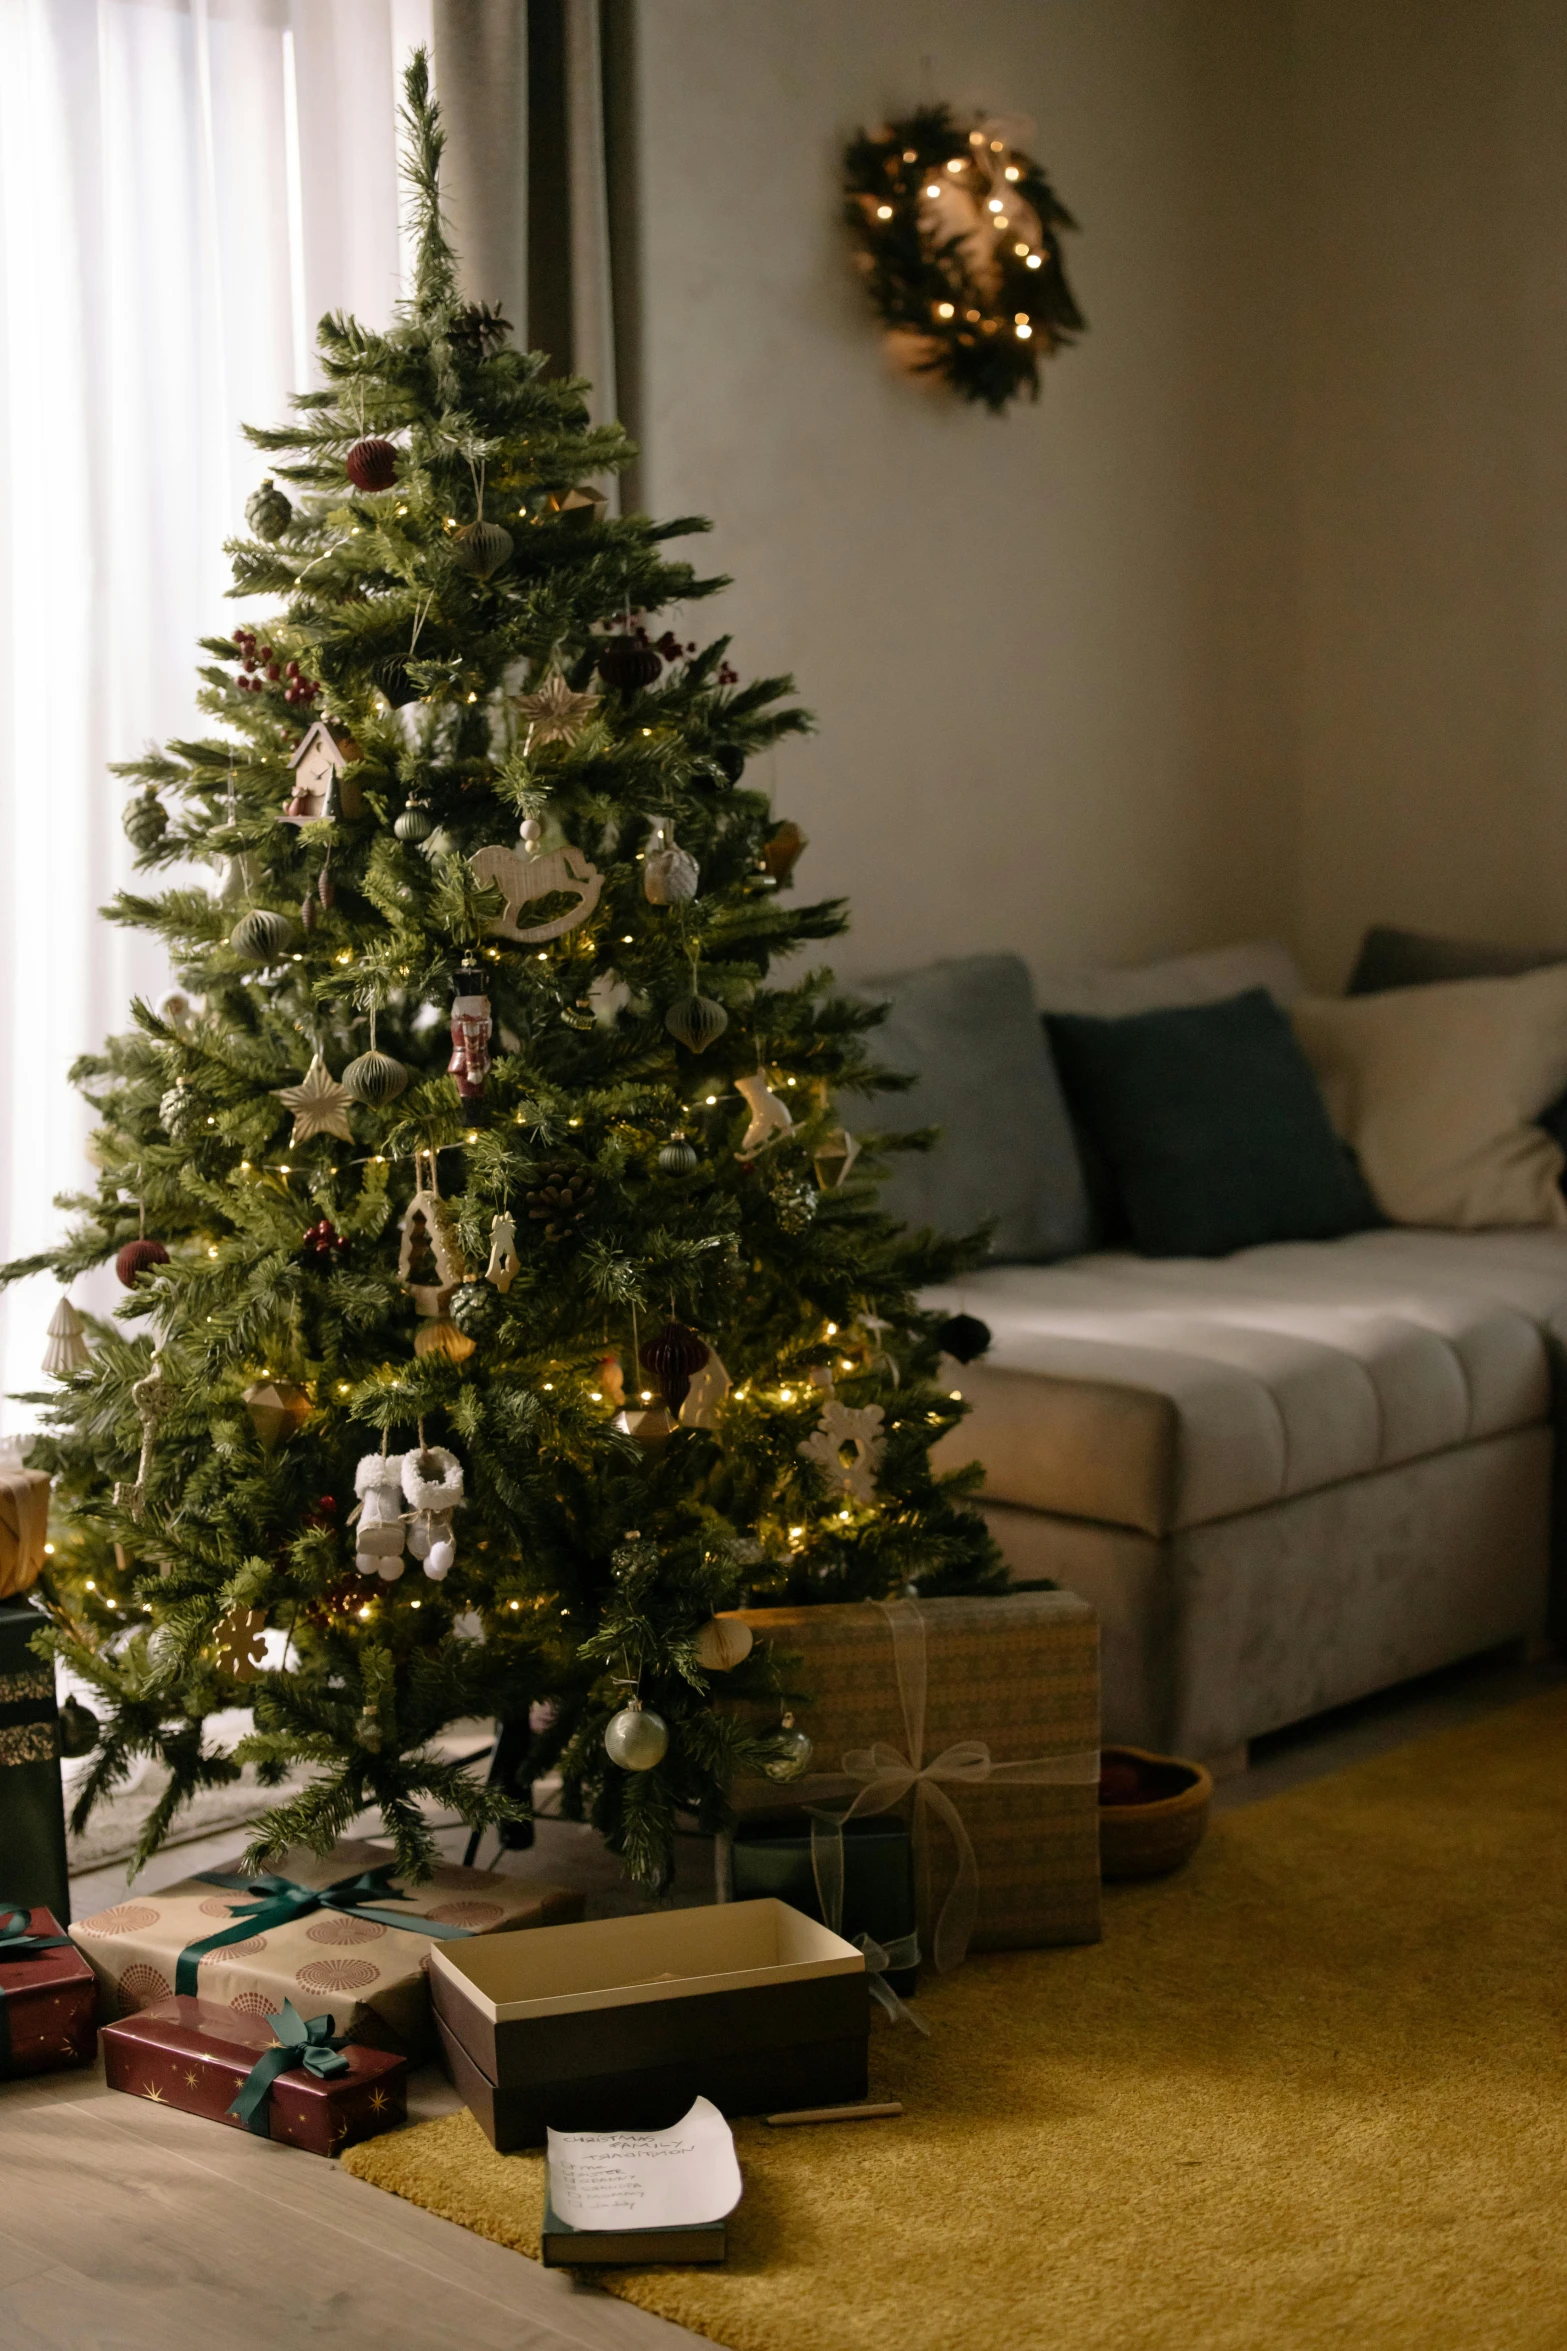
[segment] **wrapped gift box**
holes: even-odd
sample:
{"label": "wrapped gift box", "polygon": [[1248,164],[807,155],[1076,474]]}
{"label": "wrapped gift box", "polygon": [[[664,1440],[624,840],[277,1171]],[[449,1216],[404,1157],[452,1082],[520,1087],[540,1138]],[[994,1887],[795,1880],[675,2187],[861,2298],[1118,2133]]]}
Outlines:
{"label": "wrapped gift box", "polygon": [[795,1721],[814,1743],[808,1770],[785,1788],[768,1779],[740,1780],[730,1793],[740,1815],[776,1809],[782,1796],[841,1809],[861,1798],[856,1818],[875,1817],[880,1798],[891,1793],[914,1834],[921,1953],[939,1966],[953,1964],[964,1950],[1093,1942],[1101,1935],[1097,1792],[1099,1731],[1098,1622],[1092,1608],[1069,1592],[1049,1591],[1000,1596],[744,1611],[744,1619],[779,1658]]}
{"label": "wrapped gift box", "polygon": [[[259,2058],[278,2041],[274,2020],[194,1998],[173,1996],[105,2027],[101,2035],[108,2087],[242,2129],[252,2127],[230,2109]],[[299,2065],[273,2076],[257,2115],[271,2139],[325,2156],[406,2121],[407,2061],[403,2056],[351,2043],[340,2050],[344,2071],[320,2077]]]}
{"label": "wrapped gift box", "polygon": [[48,1908],[36,1907],[26,1911],[0,1901],[0,2078],[55,2070],[92,2060],[95,2050],[96,1983],[92,1973]]}
{"label": "wrapped gift box", "polygon": [[[203,1874],[144,1897],[138,1894],[74,1925],[72,1934],[98,1977],[107,2014],[119,2018],[177,1994],[264,2017],[288,2000],[307,2017],[329,2005],[350,2040],[418,2052],[432,2045],[425,1966],[443,1936],[454,1940],[581,1917],[580,1893],[447,1863],[400,1901],[387,1847],[349,1841],[324,1858],[299,1850],[289,1853],[271,1875],[225,1885],[237,1872]],[[336,1885],[349,1891],[292,1915],[276,1915]],[[280,1878],[300,1891],[285,1903],[269,1903],[266,1889]],[[353,1894],[356,1876],[384,1871],[383,1889]],[[394,1923],[403,1916],[431,1920],[437,1935]],[[215,1940],[251,1921],[227,1942]]]}
{"label": "wrapped gift box", "polygon": [[440,1947],[431,1958],[430,1981],[438,2029],[457,2087],[492,2142],[502,2152],[543,2142],[547,2130],[662,2129],[676,2122],[701,2095],[729,2114],[864,2100],[867,2087],[868,1997],[863,1953],[777,1899],[758,1900],[547,1928],[537,1934]]}
{"label": "wrapped gift box", "polygon": [[[26,1597],[0,1598],[0,1893],[9,1901],[31,1907],[46,1905],[61,1922],[70,1915],[65,1826],[60,1768],[55,1674],[52,1662],[33,1653],[32,1639],[49,1621],[44,1612]],[[13,1472],[12,1477],[31,1477],[34,1473]],[[46,1500],[49,1482],[41,1478]]]}

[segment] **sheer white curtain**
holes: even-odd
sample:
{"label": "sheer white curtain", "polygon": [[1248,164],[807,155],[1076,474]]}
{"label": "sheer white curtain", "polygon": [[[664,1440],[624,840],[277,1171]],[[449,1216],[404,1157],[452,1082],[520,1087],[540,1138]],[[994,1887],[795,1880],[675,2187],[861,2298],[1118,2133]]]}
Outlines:
{"label": "sheer white curtain", "polygon": [[[238,432],[241,420],[274,421],[311,378],[314,320],[331,307],[383,321],[397,295],[403,260],[395,169],[397,81],[409,48],[430,36],[431,0],[0,0],[0,1257],[45,1247],[61,1228],[51,1196],[84,1181],[87,1112],[65,1080],[70,1061],[124,1023],[133,991],[156,995],[168,981],[155,947],[100,920],[96,910],[133,875],[120,820],[126,787],[104,771],[151,740],[193,731],[196,638],[234,626],[222,548],[262,470]],[[0,1301],[0,1390],[38,1388],[44,1327],[59,1294],[45,1278]],[[119,1294],[103,1273],[76,1294],[101,1309]],[[5,1403],[0,1428],[27,1426],[27,1412]]]}

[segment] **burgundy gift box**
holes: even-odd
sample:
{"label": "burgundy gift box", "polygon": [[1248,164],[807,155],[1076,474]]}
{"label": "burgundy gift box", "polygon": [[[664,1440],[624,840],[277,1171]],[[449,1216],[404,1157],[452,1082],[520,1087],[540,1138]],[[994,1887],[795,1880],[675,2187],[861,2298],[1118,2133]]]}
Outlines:
{"label": "burgundy gift box", "polygon": [[[248,2127],[228,2110],[259,2057],[277,2041],[270,2019],[194,1998],[176,1995],[102,2028],[102,2042],[108,2086],[238,2128]],[[407,2063],[404,2057],[357,2043],[342,2048],[349,2070],[321,2080],[299,2066],[278,2074],[272,2084],[268,2106],[269,2136],[274,2140],[325,2156],[405,2122]]]}
{"label": "burgundy gift box", "polygon": [[[0,1938],[0,2076],[16,2076],[45,2072],[91,2061],[95,2048],[96,1983],[91,1969],[69,1941],[16,1957],[6,1957],[4,1940]],[[57,1936],[63,1933],[50,1910],[41,1907],[30,1910],[26,1931],[29,1936]]]}

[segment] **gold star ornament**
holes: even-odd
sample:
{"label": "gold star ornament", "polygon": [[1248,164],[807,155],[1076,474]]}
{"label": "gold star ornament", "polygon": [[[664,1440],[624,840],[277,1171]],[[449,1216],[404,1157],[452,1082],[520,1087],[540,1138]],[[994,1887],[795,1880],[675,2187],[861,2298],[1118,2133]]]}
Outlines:
{"label": "gold star ornament", "polygon": [[556,741],[571,742],[598,708],[598,697],[591,691],[578,693],[572,690],[558,668],[552,666],[536,691],[516,698],[516,709],[531,731],[533,741],[540,746]]}
{"label": "gold star ornament", "polygon": [[303,1080],[297,1085],[274,1090],[278,1099],[295,1114],[291,1143],[294,1147],[325,1133],[350,1142],[354,1139],[347,1113],[354,1098],[340,1082],[332,1078],[319,1051],[314,1056]]}

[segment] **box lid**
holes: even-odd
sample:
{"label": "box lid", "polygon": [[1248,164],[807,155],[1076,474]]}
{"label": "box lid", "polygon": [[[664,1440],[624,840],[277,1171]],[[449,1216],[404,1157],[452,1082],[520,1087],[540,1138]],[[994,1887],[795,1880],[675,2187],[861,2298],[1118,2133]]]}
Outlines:
{"label": "box lid", "polygon": [[434,1947],[428,1960],[432,1995],[443,2015],[468,2007],[497,2024],[864,1972],[864,1956],[856,1947],[783,1901],[765,1899],[587,1922]]}

